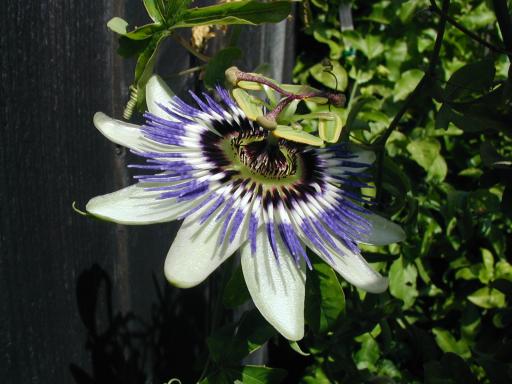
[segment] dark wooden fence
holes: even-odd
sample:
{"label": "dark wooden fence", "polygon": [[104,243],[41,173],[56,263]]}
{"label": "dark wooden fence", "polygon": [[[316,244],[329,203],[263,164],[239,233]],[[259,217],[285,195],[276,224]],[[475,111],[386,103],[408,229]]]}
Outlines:
{"label": "dark wooden fence", "polygon": [[[121,117],[134,64],[123,60],[115,54],[117,40],[105,25],[112,16],[121,15],[139,25],[146,21],[140,0],[86,1],[31,1],[3,0],[0,27],[1,67],[0,148],[0,382],[9,384],[48,383],[161,383],[173,377],[181,378],[185,384],[198,378],[192,374],[205,359],[204,339],[210,314],[209,283],[190,290],[180,290],[165,285],[162,270],[165,255],[178,227],[177,223],[130,228],[86,219],[73,212],[70,206],[74,200],[82,207],[93,196],[115,190],[132,182],[125,166],[130,156],[124,149],[111,144],[94,129],[91,117],[98,110]],[[241,66],[250,69],[264,61],[274,65],[274,74],[279,77],[289,74],[293,59],[293,24],[284,25],[253,28],[244,32],[242,40],[251,48]],[[193,80],[170,76],[194,63],[184,50],[169,43],[161,57],[159,70],[178,91],[194,85]]]}

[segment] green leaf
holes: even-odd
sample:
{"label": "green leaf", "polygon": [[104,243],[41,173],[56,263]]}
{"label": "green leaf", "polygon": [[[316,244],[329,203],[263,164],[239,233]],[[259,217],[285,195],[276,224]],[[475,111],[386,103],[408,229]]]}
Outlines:
{"label": "green leaf", "polygon": [[158,50],[162,42],[168,35],[165,33],[158,33],[153,35],[149,43],[142,53],[140,54],[136,64],[134,80],[134,85],[137,89],[137,106],[139,110],[144,110],[145,102],[145,88],[147,83],[153,72]]}
{"label": "green leaf", "polygon": [[493,280],[494,274],[494,258],[491,252],[485,248],[481,248],[480,251],[482,258],[483,264],[483,268],[480,269],[479,274],[479,280],[484,284],[486,284]]}
{"label": "green leaf", "polygon": [[128,38],[124,36],[120,36],[119,41],[119,46],[117,52],[121,57],[127,58],[139,55],[146,49],[151,42],[151,39],[139,40],[133,40]]}
{"label": "green leaf", "polygon": [[381,38],[377,35],[366,34],[363,38],[357,31],[344,31],[343,36],[344,40],[355,48],[359,50],[370,60],[377,57],[384,52],[384,46],[381,41]]}
{"label": "green leaf", "polygon": [[347,118],[345,126],[347,130],[351,131],[354,127],[357,115],[358,115],[366,105],[376,100],[372,97],[357,97],[354,101],[350,103],[351,105]]}
{"label": "green leaf", "polygon": [[500,291],[491,287],[484,287],[477,290],[468,296],[468,300],[474,304],[480,307],[488,309],[493,308],[504,308],[506,305],[506,296]]}
{"label": "green leaf", "polygon": [[450,332],[444,329],[440,328],[433,328],[432,331],[434,333],[436,341],[439,347],[445,352],[450,352],[455,353],[465,358],[469,358],[471,355],[471,353],[468,346],[464,340],[457,341]]}
{"label": "green leaf", "polygon": [[330,51],[329,58],[333,60],[339,60],[343,52],[343,45],[340,43],[341,35],[340,31],[336,29],[332,29],[322,28],[320,25],[313,30],[313,36],[317,41],[328,45]]}
{"label": "green leaf", "polygon": [[126,33],[124,36],[130,39],[135,40],[143,40],[148,39],[152,37],[160,32],[164,30],[164,26],[157,24],[148,24],[137,28],[132,31]]}
{"label": "green leaf", "polygon": [[228,47],[217,52],[211,59],[208,63],[206,67],[204,78],[204,83],[207,89],[212,89],[215,85],[224,83],[226,69],[232,66],[234,61],[241,58],[242,54],[241,49],[234,47]]}
{"label": "green leaf", "polygon": [[403,73],[399,80],[395,85],[393,92],[394,96],[392,97],[394,102],[405,99],[416,87],[420,81],[424,74],[421,70],[416,69],[412,69]]}
{"label": "green leaf", "polygon": [[127,32],[128,22],[127,22],[123,19],[118,17],[114,17],[107,23],[107,27],[112,30],[112,31],[121,35],[125,35]]}
{"label": "green leaf", "polygon": [[310,327],[317,333],[322,333],[332,329],[345,309],[345,299],[343,291],[334,271],[329,265],[315,257],[312,260],[313,271],[308,271],[306,282],[306,299],[305,318]]}
{"label": "green leaf", "polygon": [[154,22],[159,23],[163,22],[164,18],[159,8],[159,1],[157,0],[143,0],[144,5],[148,14]]}
{"label": "green leaf", "polygon": [[332,384],[331,380],[328,377],[322,369],[322,365],[312,365],[308,367],[308,372],[302,379],[300,383],[303,384]]}
{"label": "green leaf", "polygon": [[473,9],[469,12],[462,14],[459,20],[461,23],[463,25],[471,30],[475,30],[480,28],[484,28],[494,24],[496,22],[496,18],[494,12],[487,6],[486,2],[481,2],[477,7]]}
{"label": "green leaf", "polygon": [[480,94],[489,90],[493,83],[495,72],[495,68],[493,59],[485,59],[485,60],[473,62],[466,65],[459,69],[450,77],[444,90],[443,96],[446,101],[453,101],[463,99],[472,96]]}
{"label": "green leaf", "polygon": [[252,384],[276,384],[281,383],[286,376],[286,371],[282,369],[273,368],[262,366],[247,365],[239,368],[229,368],[225,370],[230,377],[229,383]]}
{"label": "green leaf", "polygon": [[416,288],[416,282],[418,273],[415,265],[411,263],[405,264],[403,259],[401,256],[399,259],[395,260],[391,266],[389,273],[389,281],[390,293],[395,297],[401,299],[404,303],[403,309],[411,308],[417,296],[418,296],[418,292]]}
{"label": "green leaf", "polygon": [[329,88],[339,91],[343,91],[347,88],[348,82],[348,75],[346,71],[338,62],[334,61],[331,62],[332,68],[328,68],[322,63],[318,63],[312,67],[311,67],[309,71],[313,78],[319,82],[323,85]]}
{"label": "green leaf", "polygon": [[241,266],[239,266],[234,272],[224,289],[223,296],[223,304],[228,308],[234,308],[244,303],[250,299],[250,295],[245,282],[243,275]]}
{"label": "green leaf", "polygon": [[380,357],[380,351],[379,346],[373,336],[369,333],[365,333],[356,339],[361,342],[361,348],[356,352],[354,356],[354,360],[357,364],[357,368],[361,370],[366,369],[375,370],[375,366]]}
{"label": "green leaf", "polygon": [[220,370],[222,371],[215,372],[210,375],[201,381],[199,384],[220,384],[233,383],[232,378],[229,374],[229,372],[224,371]]}
{"label": "green leaf", "polygon": [[275,329],[267,322],[263,318],[258,311],[255,309],[244,314],[238,323],[229,324],[217,330],[206,340],[213,360],[219,363],[224,362],[238,362],[242,359],[262,346],[269,338],[273,337],[276,333]]}
{"label": "green leaf", "polygon": [[447,171],[447,166],[445,160],[440,155],[441,146],[438,140],[431,138],[412,140],[407,146],[407,149],[411,155],[411,158],[419,164],[428,174],[428,179],[435,179],[441,181],[446,177]]}
{"label": "green leaf", "polygon": [[266,3],[262,3],[254,1],[238,1],[234,2],[226,3],[205,7],[189,9],[183,13],[182,20],[172,27],[175,28],[214,24],[222,25],[237,24],[245,24],[254,25],[264,23],[275,23],[282,20],[288,16],[291,10],[291,3],[287,1],[277,1]]}

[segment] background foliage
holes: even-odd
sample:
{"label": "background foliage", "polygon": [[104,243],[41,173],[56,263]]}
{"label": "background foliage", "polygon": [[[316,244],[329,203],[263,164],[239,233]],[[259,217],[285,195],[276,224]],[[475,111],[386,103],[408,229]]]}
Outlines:
{"label": "background foliage", "polygon": [[[207,343],[209,351],[202,383],[242,382],[246,383],[281,382],[288,372],[288,382],[315,383],[508,383],[512,381],[512,309],[509,302],[512,291],[512,266],[510,261],[512,205],[512,114],[510,64],[512,53],[512,29],[507,1],[459,0],[436,2],[424,0],[392,1],[356,1],[350,5],[338,0],[314,0],[301,3],[301,43],[294,72],[295,82],[345,92],[349,101],[345,108],[307,105],[310,109],[327,108],[338,113],[344,123],[342,138],[375,150],[379,157],[372,171],[375,188],[365,191],[375,197],[377,210],[402,224],[407,233],[407,241],[387,247],[364,247],[365,258],[390,279],[389,291],[380,295],[365,294],[339,279],[330,267],[316,260],[308,278],[306,304],[307,336],[302,342],[287,344],[254,310],[213,332]],[[190,10],[186,1],[172,2],[180,12],[167,12],[159,2],[144,1],[154,22],[129,33],[123,20],[112,21],[109,26],[121,35],[121,54],[139,56],[133,88],[141,90],[152,68],[152,59],[160,40],[173,34],[174,29],[207,24],[254,24],[282,20],[289,11],[289,3],[222,5],[208,9]],[[215,54],[204,67],[204,86],[209,89],[248,47],[233,37],[229,47]],[[249,300],[241,272],[237,269],[225,286],[219,304],[229,310]],[[260,347],[271,338],[269,365],[282,369],[242,365],[239,361]],[[340,24],[340,9],[352,13],[354,26]],[[143,99],[135,92],[132,102],[143,108]]]}
{"label": "background foliage", "polygon": [[[354,29],[341,32],[337,10],[340,2],[313,0],[311,22],[304,32],[311,40],[296,61],[295,76],[296,81],[333,86],[317,75],[317,69],[326,58],[335,63],[333,71],[350,93],[345,130],[350,128],[350,138],[381,153],[374,169],[379,209],[402,224],[408,234],[405,243],[382,248],[366,247],[366,256],[389,276],[390,292],[378,296],[364,295],[348,286],[343,286],[346,295],[344,315],[330,322],[331,333],[310,325],[311,332],[303,347],[311,352],[314,359],[302,379],[303,383],[358,382],[446,383],[473,382],[507,383],[512,379],[510,326],[511,322],[512,267],[510,263],[512,118],[509,63],[501,37],[492,3],[484,1],[451,1],[444,11],[462,26],[492,46],[487,48],[448,22],[437,53],[434,44],[442,28],[441,5],[422,0],[353,2]],[[403,112],[398,124],[394,119]]]}

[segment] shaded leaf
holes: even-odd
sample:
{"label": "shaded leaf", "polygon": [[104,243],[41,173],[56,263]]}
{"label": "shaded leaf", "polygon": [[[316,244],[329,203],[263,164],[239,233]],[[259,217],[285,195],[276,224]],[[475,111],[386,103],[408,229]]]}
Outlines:
{"label": "shaded leaf", "polygon": [[235,47],[230,47],[223,49],[216,53],[207,64],[204,77],[204,82],[205,86],[209,89],[213,88],[215,85],[224,83],[226,69],[233,65],[233,62],[241,57],[242,53],[240,49]]}
{"label": "shaded leaf", "polygon": [[224,289],[223,296],[223,301],[224,305],[228,308],[234,308],[244,303],[250,299],[250,294],[247,288],[243,275],[241,266],[237,267]]}
{"label": "shaded leaf", "polygon": [[267,322],[263,318],[257,310],[253,309],[243,315],[239,322],[229,324],[217,330],[206,340],[213,360],[217,362],[238,362],[245,357],[259,348],[270,338],[276,334],[275,329]]}
{"label": "shaded leaf", "polygon": [[308,271],[306,282],[306,300],[305,317],[308,324],[315,332],[320,333],[330,330],[335,324],[345,309],[345,299],[343,291],[334,271],[329,265],[320,260],[315,257],[312,261],[313,271]]}

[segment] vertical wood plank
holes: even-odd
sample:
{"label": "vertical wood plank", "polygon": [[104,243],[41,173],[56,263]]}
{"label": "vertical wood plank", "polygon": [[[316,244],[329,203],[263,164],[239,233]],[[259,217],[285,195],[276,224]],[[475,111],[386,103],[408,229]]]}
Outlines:
{"label": "vertical wood plank", "polygon": [[1,39],[2,97],[1,114],[0,193],[1,251],[0,267],[1,335],[1,374],[3,383],[24,383],[71,382],[69,364],[74,361],[88,363],[88,351],[84,348],[85,330],[78,315],[75,290],[77,276],[95,262],[112,271],[115,258],[115,230],[84,219],[71,211],[71,204],[74,200],[84,202],[103,185],[113,185],[112,174],[97,171],[113,167],[112,148],[100,136],[92,134],[91,116],[97,110],[111,108],[113,83],[111,76],[113,41],[104,24],[113,11],[111,3],[62,1],[24,2],[9,0],[2,5]]}
{"label": "vertical wood plank", "polygon": [[[193,365],[205,350],[204,334],[207,312],[206,285],[192,290],[181,290],[167,286],[161,293],[155,289],[153,275],[162,286],[164,258],[179,224],[166,224],[144,227],[125,227],[83,218],[72,211],[71,204],[75,200],[82,206],[93,196],[110,192],[133,182],[125,164],[138,161],[127,151],[110,143],[93,128],[92,115],[100,110],[120,119],[135,63],[116,56],[117,38],[104,26],[111,17],[124,15],[132,24],[141,25],[147,21],[141,2],[137,0],[119,0],[103,2],[45,0],[38,2],[5,0],[1,10],[0,35],[1,82],[0,125],[0,374],[4,383],[104,383],[138,383],[147,380],[159,382],[178,376],[185,382],[195,379]],[[170,41],[162,53],[158,72],[167,78],[178,93],[193,86],[191,78],[171,76],[190,65],[189,55]],[[249,64],[255,66],[269,58],[287,67],[289,58],[281,60],[284,45],[281,39],[280,47],[256,57],[248,56]],[[259,55],[271,39],[284,35],[270,29],[268,34],[255,45],[246,41]],[[133,335],[142,329],[145,333],[142,339]],[[258,36],[260,32],[254,29],[251,35]]]}

